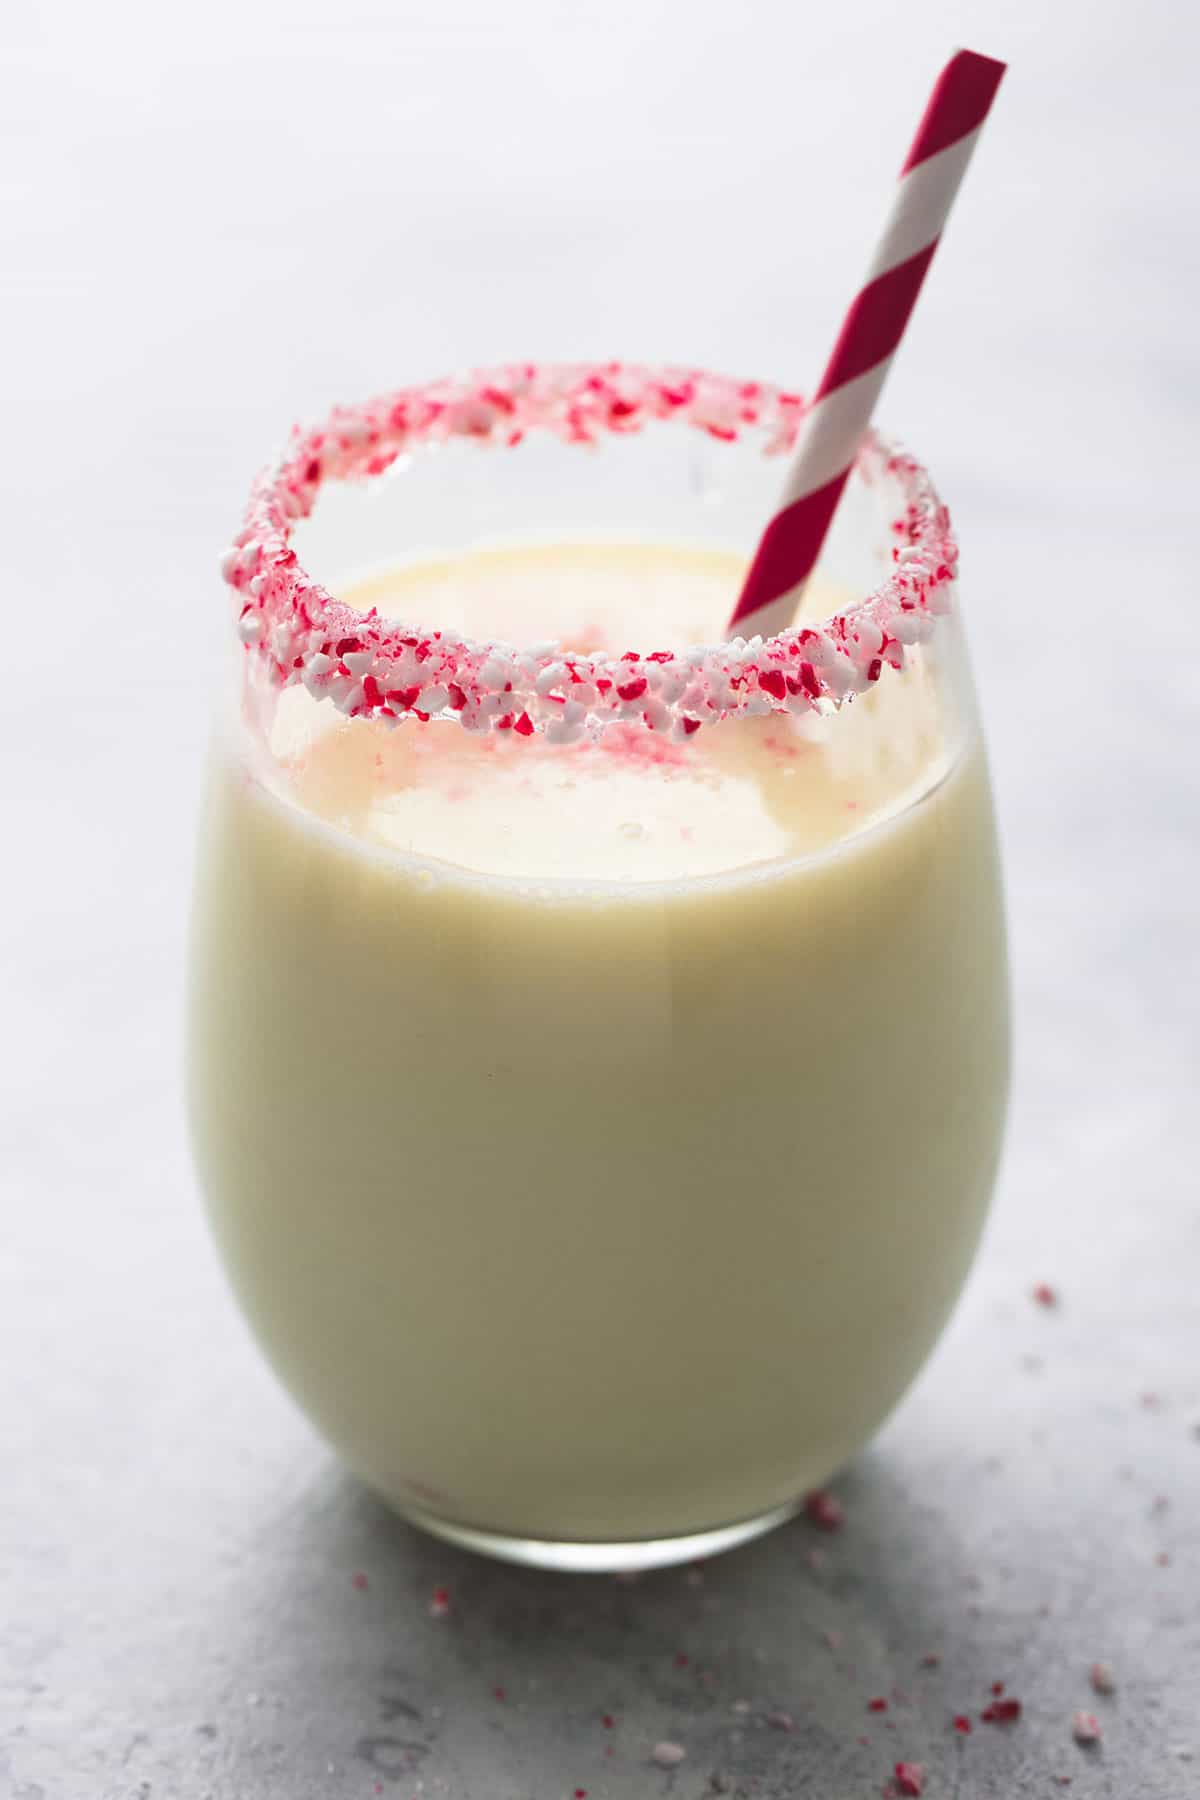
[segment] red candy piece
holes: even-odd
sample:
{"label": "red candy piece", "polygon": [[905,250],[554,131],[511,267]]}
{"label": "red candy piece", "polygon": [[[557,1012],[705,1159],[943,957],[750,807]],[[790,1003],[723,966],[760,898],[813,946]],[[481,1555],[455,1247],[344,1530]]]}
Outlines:
{"label": "red candy piece", "polygon": [[841,1529],[845,1521],[845,1515],[840,1503],[833,1495],[824,1490],[817,1490],[807,1496],[804,1502],[805,1517],[820,1529],[831,1532]]}

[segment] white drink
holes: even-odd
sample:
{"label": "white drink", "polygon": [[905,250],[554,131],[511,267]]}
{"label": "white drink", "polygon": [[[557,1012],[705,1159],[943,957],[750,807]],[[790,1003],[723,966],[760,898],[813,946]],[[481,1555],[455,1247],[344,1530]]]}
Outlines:
{"label": "white drink", "polygon": [[[347,720],[297,687],[282,697],[265,746],[233,731],[216,754],[197,908],[191,1091],[196,1140],[217,1236],[246,1311],[284,1382],[347,1460],[397,1503],[492,1532],[539,1539],[643,1540],[704,1531],[783,1505],[824,1479],[872,1434],[921,1366],[954,1303],[979,1237],[997,1159],[1008,1071],[1004,937],[990,799],[981,752],[920,651],[832,721],[772,716],[708,727],[680,746],[639,727],[565,749],[449,725]],[[713,642],[737,582],[738,564],[713,552],[616,545],[488,552],[364,583],[353,602],[522,641],[553,635],[581,646]]]}

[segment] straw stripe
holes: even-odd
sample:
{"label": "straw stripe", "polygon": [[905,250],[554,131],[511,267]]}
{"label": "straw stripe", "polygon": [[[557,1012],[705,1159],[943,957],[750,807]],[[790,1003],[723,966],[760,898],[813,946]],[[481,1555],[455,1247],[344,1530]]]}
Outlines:
{"label": "straw stripe", "polygon": [[926,244],[930,218],[945,218],[974,149],[979,133],[978,129],[913,168],[897,190],[895,205],[867,276],[871,280],[917,253]]}
{"label": "straw stripe", "polygon": [[901,338],[936,247],[936,239],[917,254],[868,283],[855,298],[845,320],[815,398],[816,403],[892,355]]}
{"label": "straw stripe", "polygon": [[836,476],[843,475],[852,463],[861,442],[862,418],[870,415],[891,363],[890,356],[831,392],[813,412],[806,440],[806,485],[810,491],[822,488]]}
{"label": "straw stripe", "polygon": [[901,173],[902,177],[917,165],[982,125],[988,114],[1006,67],[1005,63],[962,49],[949,61],[935,85]]}
{"label": "straw stripe", "polygon": [[804,424],[780,507],[764,533],[730,624],[730,635],[770,634],[786,628],[793,618],[803,585],[815,564],[883,383],[916,301],[950,209],[1006,65],[966,50],[952,57],[938,78],[902,171],[894,202],[863,287],[852,302]]}
{"label": "straw stripe", "polygon": [[[845,485],[846,472],[839,472],[830,482],[778,513],[768,526],[758,548],[746,591],[753,585],[763,591],[784,596],[783,612],[778,625],[768,621],[769,608],[763,609],[734,635],[747,635],[754,631],[765,636],[786,628],[795,609],[790,595],[795,585],[795,568],[813,568]],[[740,612],[734,614],[734,625],[743,617]]]}

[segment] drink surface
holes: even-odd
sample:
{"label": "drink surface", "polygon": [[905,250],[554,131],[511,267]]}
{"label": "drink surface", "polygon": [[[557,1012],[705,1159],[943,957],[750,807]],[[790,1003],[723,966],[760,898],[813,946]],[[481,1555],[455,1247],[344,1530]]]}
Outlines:
{"label": "drink surface", "polygon": [[[519,880],[658,882],[715,874],[813,853],[837,844],[902,808],[947,771],[946,737],[932,685],[915,667],[904,684],[882,685],[834,722],[772,714],[678,744],[637,724],[567,750],[502,734],[473,735],[440,724],[396,729],[341,718],[297,687],[283,696],[270,744],[292,802],[365,843]],[[605,649],[618,655],[630,643],[673,650],[717,640],[744,565],[728,553],[636,544],[581,544],[480,552],[464,559],[380,574],[346,592],[354,606],[438,622],[480,637],[503,635],[522,645],[555,635],[566,651]],[[809,597],[813,617],[831,608],[830,595]]]}
{"label": "drink surface", "polygon": [[[770,716],[706,728],[678,747],[645,730],[563,749],[410,720],[394,729],[341,718],[297,690],[282,696],[263,745],[229,739],[216,750],[196,915],[191,1087],[196,1143],[218,1237],[245,1308],[283,1379],[347,1459],[396,1501],[485,1529],[536,1538],[634,1540],[706,1530],[782,1504],[822,1480],[874,1431],[926,1357],[961,1286],[981,1229],[998,1151],[1006,1085],[1007,1027],[1003,929],[988,783],[980,750],[931,654],[921,653],[832,720]],[[741,566],[712,552],[606,545],[481,552],[460,562],[378,576],[352,590],[356,603],[519,642],[550,635],[583,649],[715,641]]]}

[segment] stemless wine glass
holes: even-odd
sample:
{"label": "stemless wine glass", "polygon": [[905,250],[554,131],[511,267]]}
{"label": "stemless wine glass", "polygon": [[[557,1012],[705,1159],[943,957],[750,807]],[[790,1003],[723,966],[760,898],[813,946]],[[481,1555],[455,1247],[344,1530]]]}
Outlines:
{"label": "stemless wine glass", "polygon": [[[799,400],[758,383],[614,366],[506,369],[386,396],[297,435],[255,487],[245,525],[225,563],[241,644],[214,748],[195,904],[189,1087],[195,1145],[216,1238],[241,1304],[279,1376],[344,1459],[405,1515],[445,1537],[516,1560],[585,1570],[669,1563],[735,1544],[783,1519],[870,1437],[912,1380],[945,1324],[976,1249],[994,1176],[1007,1097],[1008,1021],[1003,915],[990,795],[963,643],[948,518],[920,466],[873,436],[860,457],[803,618],[776,640],[723,644],[719,605],[731,605],[802,412]],[[670,592],[673,615],[637,611],[650,589]],[[465,590],[495,606],[494,621],[461,614]]]}

